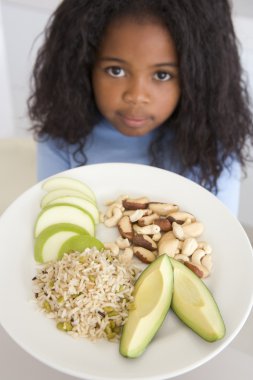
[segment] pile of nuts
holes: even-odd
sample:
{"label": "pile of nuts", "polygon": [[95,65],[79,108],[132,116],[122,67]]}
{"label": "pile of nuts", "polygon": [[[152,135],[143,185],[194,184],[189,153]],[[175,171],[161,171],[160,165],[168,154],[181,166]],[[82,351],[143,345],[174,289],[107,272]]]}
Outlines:
{"label": "pile of nuts", "polygon": [[182,262],[196,274],[199,278],[204,278],[210,275],[212,268],[212,248],[207,242],[198,240],[203,232],[204,228],[203,224],[197,220],[191,213],[180,210],[177,204],[150,201],[147,197],[135,198],[130,198],[125,194],[115,200],[106,202],[107,208],[105,212],[100,214],[100,220],[106,227],[117,227],[120,234],[119,238],[114,242],[104,243],[105,248],[109,249],[116,255],[121,254],[121,259],[127,263],[135,256],[144,263],[148,264],[155,260],[156,257],[165,253],[169,256],[177,260]]}

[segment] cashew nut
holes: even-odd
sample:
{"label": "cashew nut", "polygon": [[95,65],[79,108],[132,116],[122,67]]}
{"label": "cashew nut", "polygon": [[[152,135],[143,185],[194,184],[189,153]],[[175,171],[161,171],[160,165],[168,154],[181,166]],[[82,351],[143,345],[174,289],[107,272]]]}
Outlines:
{"label": "cashew nut", "polygon": [[120,249],[123,249],[131,246],[130,245],[129,239],[125,238],[122,238],[120,235],[116,241],[116,243]]}
{"label": "cashew nut", "polygon": [[150,214],[152,215],[146,216],[145,216],[141,218],[138,220],[138,224],[141,226],[146,226],[151,224],[155,221],[154,220],[159,218],[158,214],[154,213]]}
{"label": "cashew nut", "polygon": [[104,223],[107,227],[111,227],[116,226],[119,221],[123,215],[121,209],[117,207],[114,207],[112,210],[112,217],[108,218]]}
{"label": "cashew nut", "polygon": [[[207,267],[203,265],[203,262],[204,258],[206,255],[205,251],[201,250],[202,249],[198,249],[192,254],[191,259],[191,263],[197,267],[202,273],[201,277],[204,278],[208,276],[210,272]],[[208,263],[207,264],[208,266]]]}
{"label": "cashew nut", "polygon": [[182,254],[187,256],[191,256],[193,253],[198,247],[198,243],[196,239],[194,238],[188,238],[184,240],[182,247]]}
{"label": "cashew nut", "polygon": [[114,213],[114,209],[117,208],[121,210],[122,210],[122,204],[120,203],[115,203],[117,202],[113,203],[107,208],[106,215],[106,217],[109,218],[113,217]]}
{"label": "cashew nut", "polygon": [[182,225],[182,228],[184,232],[186,238],[187,237],[195,237],[195,238],[200,236],[203,232],[204,228],[203,224],[199,222],[194,222],[188,225]]}
{"label": "cashew nut", "polygon": [[152,237],[153,241],[157,242],[158,241],[160,240],[162,236],[161,233],[156,233],[158,234],[154,234]]}
{"label": "cashew nut", "polygon": [[126,195],[122,195],[115,200],[105,202],[108,207],[105,214],[100,213],[100,221],[104,223],[107,227],[117,226],[121,236],[117,239],[115,243],[105,243],[105,247],[111,250],[112,254],[118,255],[120,249],[124,249],[124,254],[120,255],[126,263],[131,261],[133,254],[138,257],[141,261],[148,263],[152,262],[157,255],[156,248],[158,244],[158,255],[166,254],[184,263],[201,278],[207,277],[211,271],[212,267],[211,247],[206,241],[197,241],[197,239],[202,233],[204,229],[203,224],[197,221],[194,215],[188,212],[180,211],[178,205],[161,202],[150,202],[147,197],[134,198],[130,198]]}
{"label": "cashew nut", "polygon": [[185,262],[189,262],[190,261],[189,257],[185,255],[180,253],[181,254],[177,254],[174,256],[174,260],[175,259],[179,261]]}
{"label": "cashew nut", "polygon": [[179,243],[180,241],[174,237],[171,237],[170,232],[169,232],[165,234],[164,234],[160,240],[158,244],[158,254],[161,255],[165,253],[169,256],[172,257],[179,253]]}
{"label": "cashew nut", "polygon": [[133,257],[133,249],[129,247],[127,249],[126,247],[124,251],[119,257],[119,259],[121,263],[128,264],[130,263]]}
{"label": "cashew nut", "polygon": [[145,214],[145,211],[147,210],[143,209],[138,209],[136,210],[132,213],[130,215],[130,221],[133,223],[137,221],[142,218]]}
{"label": "cashew nut", "polygon": [[201,250],[202,249],[198,249],[192,254],[191,258],[191,262],[195,264],[199,265],[203,264],[201,262],[203,257],[206,255],[205,251]]}
{"label": "cashew nut", "polygon": [[192,220],[189,218],[188,218],[183,222],[182,226],[183,224],[183,226],[188,225],[192,223]]}
{"label": "cashew nut", "polygon": [[173,222],[172,225],[172,229],[174,234],[176,238],[180,240],[184,240],[185,238],[185,234],[182,226],[179,224],[175,222]]}
{"label": "cashew nut", "polygon": [[210,254],[206,254],[201,261],[202,265],[207,268],[207,269],[210,273],[212,270],[213,265],[212,260],[212,258]]}
{"label": "cashew nut", "polygon": [[146,226],[142,227],[141,227],[137,225],[133,225],[133,228],[136,233],[139,234],[151,235],[156,234],[160,232],[160,227],[154,224]]}
{"label": "cashew nut", "polygon": [[212,247],[207,242],[203,241],[199,241],[198,244],[198,248],[203,249],[206,253],[207,254],[211,254],[212,252]]}
{"label": "cashew nut", "polygon": [[109,243],[104,243],[104,245],[105,249],[106,249],[110,250],[113,255],[113,256],[117,256],[119,253],[119,249],[118,245],[113,242],[107,242]]}

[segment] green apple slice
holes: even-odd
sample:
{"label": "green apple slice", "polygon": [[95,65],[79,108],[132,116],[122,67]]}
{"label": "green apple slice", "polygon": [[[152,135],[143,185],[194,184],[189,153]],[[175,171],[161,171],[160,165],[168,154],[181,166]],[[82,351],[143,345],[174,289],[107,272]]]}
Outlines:
{"label": "green apple slice", "polygon": [[64,196],[66,197],[61,197],[57,198],[49,203],[49,205],[62,203],[66,204],[70,204],[75,205],[85,210],[86,211],[93,217],[95,224],[98,224],[99,222],[99,212],[97,207],[91,202],[85,199],[79,197],[69,196]]}
{"label": "green apple slice", "polygon": [[204,339],[210,342],[218,340],[224,337],[225,333],[225,325],[218,307],[211,293],[202,280],[183,264],[175,260],[170,258],[174,272],[174,288],[172,300],[172,308],[176,315],[189,327],[196,333]]}
{"label": "green apple slice", "polygon": [[42,187],[45,191],[50,191],[58,189],[70,189],[74,190],[79,191],[84,194],[92,200],[96,202],[96,198],[94,192],[84,183],[76,179],[70,177],[66,177],[56,176],[50,178],[43,182]]}
{"label": "green apple slice", "polygon": [[153,338],[162,324],[170,307],[171,303],[173,288],[173,271],[168,255],[161,255],[151,264],[145,269],[137,280],[133,294],[135,298],[134,301],[135,308],[129,311],[127,322],[124,326],[120,342],[120,353],[124,356],[132,358],[135,358],[141,355]]}
{"label": "green apple slice", "polygon": [[52,225],[60,223],[68,223],[76,225],[86,230],[92,237],[95,233],[95,223],[91,215],[82,209],[74,205],[62,204],[58,204],[54,205],[44,207],[37,217],[35,224],[34,233],[35,239],[43,230]]}
{"label": "green apple slice", "polygon": [[34,247],[34,257],[36,261],[40,263],[43,263],[54,260],[53,261],[57,260],[59,250],[65,241],[69,239],[70,237],[82,234],[83,235],[87,234],[87,231],[82,228],[75,225],[64,223],[60,223],[51,226],[42,231],[36,239]]}
{"label": "green apple slice", "polygon": [[88,196],[81,192],[76,190],[61,188],[63,189],[60,189],[52,190],[48,192],[42,197],[40,205],[42,209],[43,208],[56,199],[61,197],[70,196],[83,198],[90,201],[91,202],[95,205],[96,205],[96,202],[88,197]]}
{"label": "green apple slice", "polygon": [[87,248],[91,248],[96,247],[100,252],[103,248],[104,250],[104,245],[99,240],[94,237],[87,235],[76,235],[71,237],[64,242],[60,248],[58,252],[58,260],[61,259],[64,254],[65,253],[69,253],[72,251],[82,252]]}

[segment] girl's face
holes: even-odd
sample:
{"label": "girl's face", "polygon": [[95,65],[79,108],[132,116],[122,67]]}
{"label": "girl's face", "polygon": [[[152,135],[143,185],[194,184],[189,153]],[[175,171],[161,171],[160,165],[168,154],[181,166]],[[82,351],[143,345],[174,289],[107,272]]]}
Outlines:
{"label": "girl's face", "polygon": [[180,97],[180,88],[177,52],[171,36],[167,29],[159,23],[151,22],[139,23],[129,19],[112,22],[107,29],[98,52],[92,75],[93,87],[96,103],[101,114],[121,133],[128,136],[142,136],[160,126],[171,116],[177,105]]}

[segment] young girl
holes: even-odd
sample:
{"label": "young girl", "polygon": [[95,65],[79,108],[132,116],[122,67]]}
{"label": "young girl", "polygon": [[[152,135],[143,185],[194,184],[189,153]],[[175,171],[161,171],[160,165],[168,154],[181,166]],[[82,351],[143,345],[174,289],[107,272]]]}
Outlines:
{"label": "young girl", "polygon": [[245,167],[249,155],[245,149],[247,141],[253,141],[253,127],[247,92],[242,79],[242,74],[228,0],[179,0],[64,0],[53,15],[46,30],[45,41],[39,52],[34,69],[34,89],[28,102],[30,115],[38,145],[38,176],[40,180],[52,174],[78,166],[104,162],[126,162],[152,165],[179,173],[197,182],[214,193],[236,214],[238,209],[240,181],[240,169]]}

